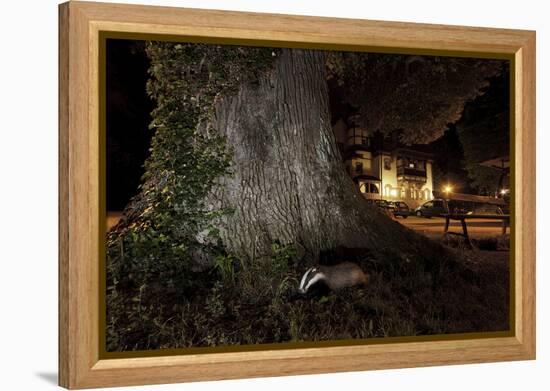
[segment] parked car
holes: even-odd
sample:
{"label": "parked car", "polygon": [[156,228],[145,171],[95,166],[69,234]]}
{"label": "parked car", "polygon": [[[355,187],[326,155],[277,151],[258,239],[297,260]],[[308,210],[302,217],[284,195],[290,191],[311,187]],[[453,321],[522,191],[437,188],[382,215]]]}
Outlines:
{"label": "parked car", "polygon": [[390,214],[394,212],[395,207],[391,203],[386,200],[382,199],[367,199],[367,202],[375,205],[387,212],[391,213]]}
{"label": "parked car", "polygon": [[396,201],[388,203],[393,207],[393,213],[394,217],[396,217],[400,216],[405,219],[410,215],[411,211],[409,207],[405,202],[399,201]]}
{"label": "parked car", "polygon": [[430,218],[435,216],[439,216],[447,213],[447,212],[444,206],[444,201],[440,199],[433,199],[435,200],[429,201],[418,207],[414,210],[414,214],[419,217],[425,217]]}

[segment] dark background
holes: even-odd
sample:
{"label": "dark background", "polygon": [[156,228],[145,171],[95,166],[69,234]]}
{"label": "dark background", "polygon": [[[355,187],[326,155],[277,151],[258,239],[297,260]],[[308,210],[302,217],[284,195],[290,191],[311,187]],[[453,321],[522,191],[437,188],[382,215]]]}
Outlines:
{"label": "dark background", "polygon": [[145,53],[145,43],[141,41],[107,39],[106,58],[107,66],[106,81],[107,99],[106,112],[107,116],[106,133],[107,153],[106,166],[107,170],[106,177],[107,196],[106,201],[107,210],[123,210],[130,198],[136,194],[140,179],[144,172],[143,164],[147,156],[153,131],[148,128],[151,121],[150,113],[155,106],[146,93],[146,83],[148,79],[149,61]]}

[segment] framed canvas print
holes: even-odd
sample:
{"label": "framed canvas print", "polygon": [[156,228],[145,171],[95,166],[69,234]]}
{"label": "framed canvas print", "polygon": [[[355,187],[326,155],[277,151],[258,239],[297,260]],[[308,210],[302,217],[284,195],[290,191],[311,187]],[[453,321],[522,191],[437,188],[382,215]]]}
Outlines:
{"label": "framed canvas print", "polygon": [[60,386],[82,388],[530,359],[535,357],[535,32],[527,31],[80,2],[60,4],[60,243]]}

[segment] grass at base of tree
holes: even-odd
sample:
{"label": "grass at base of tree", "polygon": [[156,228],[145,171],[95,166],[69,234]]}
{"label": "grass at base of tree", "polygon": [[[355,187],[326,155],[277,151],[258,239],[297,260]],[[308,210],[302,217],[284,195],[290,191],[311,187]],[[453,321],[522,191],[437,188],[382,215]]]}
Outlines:
{"label": "grass at base of tree", "polygon": [[[119,351],[290,342],[425,335],[507,330],[509,317],[509,251],[468,250],[455,241],[456,260],[387,258],[384,254],[360,253],[356,251],[340,261],[351,260],[359,264],[371,277],[368,287],[353,287],[334,292],[300,295],[296,291],[301,276],[307,267],[294,259],[294,253],[286,247],[274,247],[273,258],[245,266],[230,257],[222,257],[216,260],[216,268],[186,276],[194,283],[178,286],[176,276],[170,276],[171,270],[163,270],[162,275],[149,274],[145,283],[139,286],[123,279],[109,282],[107,298],[107,351]],[[110,270],[118,265],[109,263]]]}

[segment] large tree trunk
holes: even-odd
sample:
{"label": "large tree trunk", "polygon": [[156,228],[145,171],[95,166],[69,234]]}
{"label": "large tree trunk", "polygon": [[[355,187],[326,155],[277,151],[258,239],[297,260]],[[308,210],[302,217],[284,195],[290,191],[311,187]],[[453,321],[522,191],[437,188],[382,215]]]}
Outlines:
{"label": "large tree trunk", "polygon": [[392,220],[365,201],[345,171],[339,154],[331,127],[324,57],[324,52],[308,50],[282,49],[271,72],[260,80],[259,85],[243,84],[235,96],[226,98],[217,103],[213,126],[226,137],[234,152],[232,166],[233,176],[224,179],[213,195],[219,205],[234,208],[234,213],[225,217],[221,232],[223,241],[228,251],[247,258],[256,258],[269,252],[272,243],[294,244],[309,257],[316,259],[320,251],[338,247],[357,248],[398,248],[405,254],[413,252],[419,237]]}

